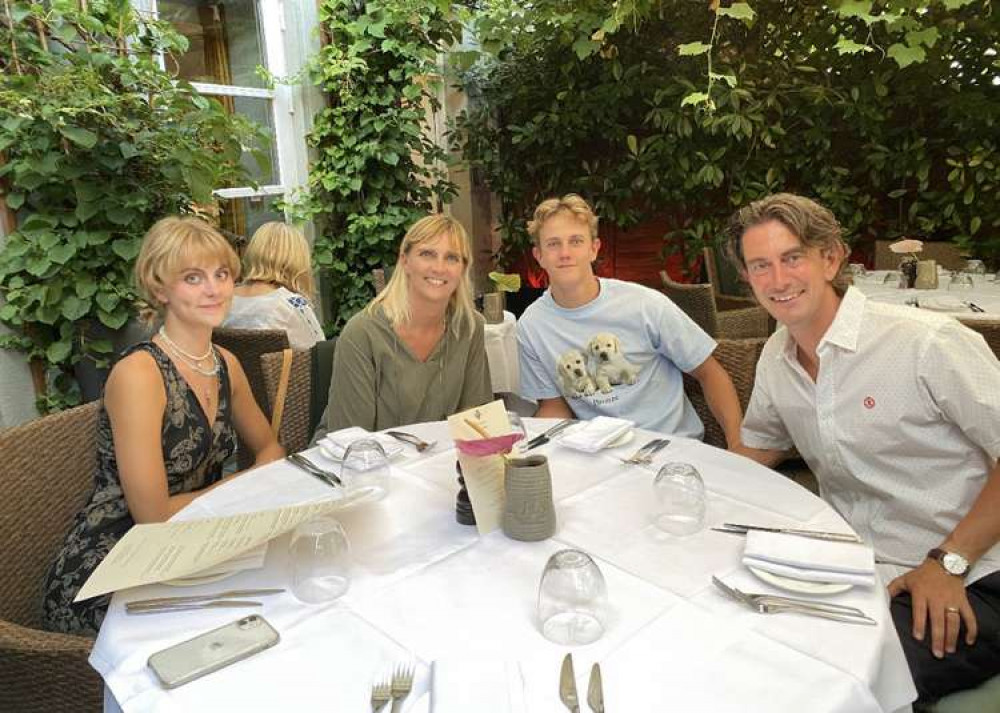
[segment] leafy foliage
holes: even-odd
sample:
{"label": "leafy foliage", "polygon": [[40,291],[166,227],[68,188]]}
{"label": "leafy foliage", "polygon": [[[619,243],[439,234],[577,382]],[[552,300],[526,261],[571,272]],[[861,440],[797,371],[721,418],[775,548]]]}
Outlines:
{"label": "leafy foliage", "polygon": [[458,124],[464,154],[501,199],[504,258],[511,260],[529,244],[525,224],[535,203],[548,196],[573,191],[591,198],[603,220],[626,227],[653,215],[671,215],[679,234],[695,248],[716,239],[733,208],[778,190],[812,195],[835,211],[851,239],[862,241],[907,235],[954,240],[978,256],[1000,261],[1000,63],[997,56],[1000,19],[990,0],[791,3],[786,0],[709,1],[698,7],[684,0],[634,0],[627,2],[536,0],[529,12],[508,0],[486,2],[476,30],[491,53],[464,76],[468,91],[481,100]]}
{"label": "leafy foliage", "polygon": [[121,328],[136,310],[130,272],[144,233],[160,216],[189,210],[193,203],[210,201],[212,188],[250,181],[239,164],[241,145],[253,143],[257,133],[242,120],[227,115],[222,107],[160,69],[155,55],[184,49],[187,41],[167,25],[139,17],[126,0],[91,0],[90,4],[58,0],[43,4],[7,0],[0,22],[5,40],[0,45],[0,192],[17,217],[17,230],[7,237],[0,258],[0,285],[5,303],[0,309],[0,320],[18,335],[5,340],[4,347],[21,348],[48,366],[50,389],[40,406],[44,410],[70,405],[78,399],[71,375],[73,365],[84,356],[106,365],[111,343],[91,336],[97,323],[112,329]]}
{"label": "leafy foliage", "polygon": [[371,269],[394,263],[398,245],[408,226],[454,194],[454,187],[447,179],[445,153],[427,133],[426,112],[440,109],[437,93],[442,81],[438,55],[460,38],[461,26],[452,15],[451,0],[324,0],[320,7],[321,26],[326,42],[311,72],[314,80],[329,96],[329,106],[317,117],[309,139],[317,154],[310,171],[308,194],[299,197],[295,210],[302,217],[317,218],[319,231],[312,256],[332,294],[334,331],[372,298]]}

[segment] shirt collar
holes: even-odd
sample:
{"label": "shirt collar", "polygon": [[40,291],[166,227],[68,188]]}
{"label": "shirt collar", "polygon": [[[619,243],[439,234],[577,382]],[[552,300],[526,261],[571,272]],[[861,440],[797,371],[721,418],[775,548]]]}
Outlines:
{"label": "shirt collar", "polygon": [[860,329],[867,299],[863,293],[850,285],[842,298],[836,316],[820,342],[819,348],[822,349],[823,344],[828,343],[850,351],[856,351],[859,337]]}
{"label": "shirt collar", "polygon": [[[867,299],[861,291],[852,286],[847,289],[842,298],[835,317],[833,321],[821,340],[817,350],[822,351],[825,344],[831,344],[850,351],[856,351],[865,306]],[[796,350],[797,344],[785,328],[783,347],[777,351],[777,358],[797,363],[798,359]]]}

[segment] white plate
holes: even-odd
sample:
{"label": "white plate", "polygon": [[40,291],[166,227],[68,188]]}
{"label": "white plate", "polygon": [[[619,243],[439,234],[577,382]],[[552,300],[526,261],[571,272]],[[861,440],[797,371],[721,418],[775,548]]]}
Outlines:
{"label": "white plate", "polygon": [[778,588],[797,593],[814,594],[835,594],[847,591],[853,587],[852,583],[836,582],[817,582],[801,580],[781,576],[749,565],[748,569],[761,580]]}

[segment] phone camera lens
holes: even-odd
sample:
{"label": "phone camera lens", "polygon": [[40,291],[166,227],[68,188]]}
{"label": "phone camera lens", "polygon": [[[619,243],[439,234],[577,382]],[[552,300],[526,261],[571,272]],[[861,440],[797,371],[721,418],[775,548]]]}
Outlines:
{"label": "phone camera lens", "polygon": [[258,626],[260,622],[259,617],[255,615],[251,615],[239,621],[239,627],[244,630],[254,628]]}

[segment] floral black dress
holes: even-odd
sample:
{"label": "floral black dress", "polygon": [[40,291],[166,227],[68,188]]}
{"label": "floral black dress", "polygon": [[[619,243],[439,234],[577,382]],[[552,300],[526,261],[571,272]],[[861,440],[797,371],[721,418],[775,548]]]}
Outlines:
{"label": "floral black dress", "polygon": [[[104,557],[134,524],[121,488],[109,417],[102,404],[99,416],[97,441],[98,457],[95,487],[86,506],[78,515],[48,575],[44,589],[43,626],[48,630],[78,634],[97,634],[111,597],[106,595],[75,603],[73,598]],[[134,346],[123,353],[123,357],[140,350],[148,352],[155,360],[162,374],[166,391],[166,401],[161,436],[169,492],[171,496],[198,490],[221,480],[223,463],[236,449],[236,437],[232,419],[230,382],[225,361],[219,354],[220,372],[217,416],[210,428],[198,398],[167,355],[153,342],[145,342]]]}

